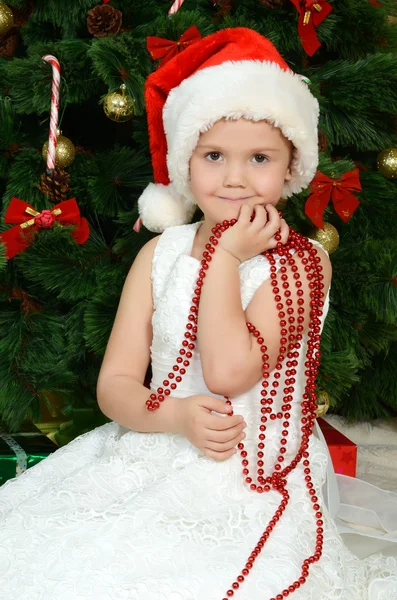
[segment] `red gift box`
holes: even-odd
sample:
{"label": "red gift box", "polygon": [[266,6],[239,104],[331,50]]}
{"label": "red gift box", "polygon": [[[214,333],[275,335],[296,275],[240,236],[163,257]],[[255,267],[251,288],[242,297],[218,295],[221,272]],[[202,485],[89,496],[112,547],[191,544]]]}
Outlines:
{"label": "red gift box", "polygon": [[328,447],[332,461],[335,473],[339,473],[354,477],[356,476],[357,458],[357,445],[322,418],[318,418],[317,421],[321,429]]}

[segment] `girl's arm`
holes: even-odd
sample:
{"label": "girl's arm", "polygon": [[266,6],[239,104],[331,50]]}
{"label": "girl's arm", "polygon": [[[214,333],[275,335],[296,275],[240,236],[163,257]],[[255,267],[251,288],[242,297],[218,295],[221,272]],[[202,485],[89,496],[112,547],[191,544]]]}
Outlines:
{"label": "girl's arm", "polygon": [[[262,378],[262,355],[259,345],[246,327],[246,322],[250,322],[260,331],[268,350],[270,372],[276,367],[281,334],[278,311],[276,307],[270,279],[266,281],[259,287],[244,313],[241,303],[240,281],[238,267],[240,262],[218,245],[206,274],[200,300],[198,327],[198,339],[204,376],[207,386],[213,393],[232,396],[242,393],[252,388]],[[301,277],[305,312],[303,327],[308,329],[310,306],[310,290],[303,265],[297,256],[296,263]],[[331,262],[323,250],[317,249],[323,268],[324,298],[329,288],[332,272]],[[290,283],[295,319],[298,310],[296,288]],[[289,283],[293,281],[292,272],[287,271]]]}
{"label": "girl's arm", "polygon": [[97,399],[102,412],[111,419],[132,430],[143,432],[177,432],[178,407],[180,402],[180,398],[168,397],[159,411],[148,411],[145,403],[151,393],[143,384],[150,359],[150,346],[152,342],[152,326],[151,322],[153,309],[151,278],[152,260],[155,246],[159,236],[156,236],[143,247],[137,256],[129,272],[124,285],[117,312],[97,382]]}

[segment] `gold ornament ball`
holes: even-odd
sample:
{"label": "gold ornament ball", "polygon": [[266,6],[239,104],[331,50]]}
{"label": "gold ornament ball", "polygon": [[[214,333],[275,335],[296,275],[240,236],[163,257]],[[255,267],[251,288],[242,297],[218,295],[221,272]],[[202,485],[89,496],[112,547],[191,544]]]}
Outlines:
{"label": "gold ornament ball", "polygon": [[321,390],[318,396],[317,403],[316,417],[322,417],[326,414],[328,410],[330,405],[329,396],[326,391]]}
{"label": "gold ornament ball", "polygon": [[125,122],[131,119],[135,113],[135,99],[127,94],[125,84],[120,85],[120,91],[107,94],[104,99],[103,105],[106,116],[113,121],[118,122]]}
{"label": "gold ornament ball", "polygon": [[[55,166],[62,169],[70,165],[73,161],[75,157],[75,147],[70,139],[62,135],[57,135],[57,143],[55,157]],[[42,156],[47,163],[48,145],[48,140],[44,145],[42,151]]]}
{"label": "gold ornament ball", "polygon": [[0,36],[5,35],[14,25],[14,16],[10,8],[4,4],[0,2]]}
{"label": "gold ornament ball", "polygon": [[317,241],[331,254],[338,248],[339,244],[339,235],[337,229],[332,225],[330,223],[324,222],[324,230],[316,228],[310,233],[309,237]]}
{"label": "gold ornament ball", "polygon": [[380,172],[388,179],[397,179],[397,148],[388,148],[380,153],[377,158],[377,167]]}

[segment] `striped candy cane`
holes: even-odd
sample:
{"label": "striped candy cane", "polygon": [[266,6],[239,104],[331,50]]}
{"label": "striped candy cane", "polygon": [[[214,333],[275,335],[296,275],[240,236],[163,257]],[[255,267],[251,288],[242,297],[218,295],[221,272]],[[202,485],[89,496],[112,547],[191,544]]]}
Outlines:
{"label": "striped candy cane", "polygon": [[44,55],[41,59],[52,64],[52,86],[51,105],[50,124],[49,141],[47,157],[47,170],[53,170],[55,167],[55,156],[57,141],[58,112],[59,108],[60,69],[59,61],[53,55]]}
{"label": "striped candy cane", "polygon": [[184,1],[185,0],[175,0],[170,9],[168,12],[169,15],[172,15],[178,12]]}

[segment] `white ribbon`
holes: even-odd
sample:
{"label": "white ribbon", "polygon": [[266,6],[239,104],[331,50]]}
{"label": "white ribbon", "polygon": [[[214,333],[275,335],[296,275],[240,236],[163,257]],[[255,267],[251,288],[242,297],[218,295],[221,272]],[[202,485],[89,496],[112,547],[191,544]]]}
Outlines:
{"label": "white ribbon", "polygon": [[[7,445],[12,449],[15,454],[17,459],[16,468],[16,476],[21,474],[27,470],[27,455],[23,448],[18,444],[12,436],[8,434],[5,430],[0,427],[0,438],[4,440]],[[18,434],[21,436],[25,435],[27,436],[32,434]]]}

